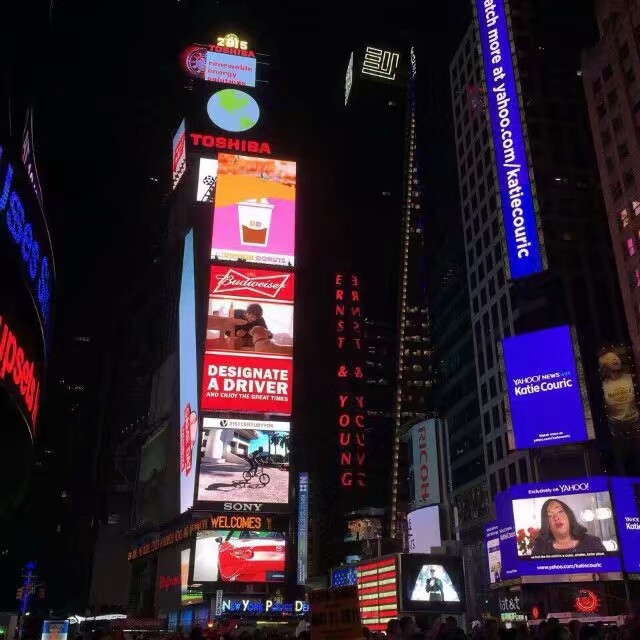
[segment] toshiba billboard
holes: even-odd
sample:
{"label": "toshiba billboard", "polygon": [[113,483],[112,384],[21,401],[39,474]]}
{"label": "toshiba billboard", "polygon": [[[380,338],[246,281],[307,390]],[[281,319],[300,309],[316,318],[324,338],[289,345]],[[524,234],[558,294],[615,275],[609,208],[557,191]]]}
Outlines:
{"label": "toshiba billboard", "polygon": [[438,450],[441,430],[440,422],[434,419],[429,419],[414,425],[409,432],[409,438],[411,490],[411,501],[413,508],[416,508],[439,503],[441,499],[439,458]]}
{"label": "toshiba billboard", "polygon": [[211,268],[202,396],[201,408],[206,411],[236,411],[244,413],[289,415],[291,410],[293,335],[294,275],[289,272],[242,268],[214,265]]}

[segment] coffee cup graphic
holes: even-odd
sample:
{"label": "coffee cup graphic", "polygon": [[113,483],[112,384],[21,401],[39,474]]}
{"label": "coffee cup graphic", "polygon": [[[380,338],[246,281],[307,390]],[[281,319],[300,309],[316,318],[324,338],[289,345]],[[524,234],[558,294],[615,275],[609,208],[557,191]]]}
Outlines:
{"label": "coffee cup graphic", "polygon": [[269,233],[272,214],[274,206],[268,202],[264,197],[260,199],[249,199],[238,203],[238,219],[241,244],[244,245],[265,247],[268,243]]}

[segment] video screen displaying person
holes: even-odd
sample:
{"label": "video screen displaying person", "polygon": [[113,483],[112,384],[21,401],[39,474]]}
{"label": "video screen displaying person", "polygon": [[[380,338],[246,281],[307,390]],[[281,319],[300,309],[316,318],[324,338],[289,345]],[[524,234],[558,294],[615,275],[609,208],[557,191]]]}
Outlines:
{"label": "video screen displaying person", "polygon": [[599,358],[600,373],[607,417],[613,433],[619,435],[632,435],[640,429],[640,415],[638,411],[638,398],[636,397],[634,376],[632,370],[632,357],[628,347],[616,345],[608,348],[604,348],[600,351]]}
{"label": "video screen displaying person", "polygon": [[610,493],[602,492],[562,495],[562,497],[542,497],[513,500],[513,506],[517,551],[519,557],[543,558],[556,556],[583,557],[603,556],[617,551],[618,545],[613,516]]}
{"label": "video screen displaying person", "polygon": [[460,602],[460,597],[448,573],[442,565],[434,564],[428,564],[422,566],[413,586],[410,599],[414,601],[437,602]]}

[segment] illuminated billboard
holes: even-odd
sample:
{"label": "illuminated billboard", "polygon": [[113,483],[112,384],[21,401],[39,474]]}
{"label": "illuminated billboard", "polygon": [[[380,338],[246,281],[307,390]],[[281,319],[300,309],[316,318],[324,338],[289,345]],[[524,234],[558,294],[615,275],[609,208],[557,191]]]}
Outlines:
{"label": "illuminated billboard", "polygon": [[204,79],[213,82],[243,86],[255,87],[256,77],[256,58],[239,56],[211,51],[207,51],[205,60]]}
{"label": "illuminated billboard", "polygon": [[180,408],[179,412],[180,488],[180,514],[192,507],[194,495],[197,457],[198,421],[196,338],[195,312],[194,234],[192,230],[185,236],[179,305],[179,388]]}
{"label": "illuminated billboard", "polygon": [[260,109],[255,99],[246,92],[235,89],[223,89],[213,94],[207,102],[206,111],[212,123],[224,131],[235,132],[244,132],[254,127],[260,119]]}
{"label": "illuminated billboard", "polygon": [[606,414],[611,433],[616,436],[631,437],[636,437],[640,431],[640,415],[638,410],[639,402],[637,384],[631,349],[625,345],[612,345],[601,350],[599,356],[599,367]]}
{"label": "illuminated billboard", "polygon": [[218,509],[222,511],[253,511],[257,513],[286,512],[289,499],[290,440],[289,435],[290,423],[261,420],[236,420],[205,418],[203,424],[203,435],[197,495],[198,504],[206,504],[206,509]]}
{"label": "illuminated billboard", "polygon": [[186,170],[186,135],[185,120],[183,120],[180,125],[173,138],[172,168],[173,184],[173,188],[175,189]]}
{"label": "illuminated billboard", "polygon": [[537,207],[523,128],[515,68],[510,43],[510,29],[506,13],[505,0],[495,0],[491,2],[475,0],[475,4],[481,47],[487,98],[495,156],[504,230],[511,278],[515,279],[530,276],[543,271],[546,267],[537,214]]}
{"label": "illuminated billboard", "polygon": [[188,548],[180,551],[180,573],[181,595],[181,601],[182,605],[189,605],[201,603],[204,598],[202,591],[196,587],[192,587],[189,581],[189,577],[191,550]]}
{"label": "illuminated billboard", "polygon": [[439,505],[433,505],[410,512],[407,516],[408,538],[408,547],[410,553],[431,553],[431,547],[438,547],[442,545],[439,510]]}
{"label": "illuminated billboard", "polygon": [[409,612],[461,612],[465,610],[464,579],[461,557],[430,554],[411,553],[400,555],[400,571],[402,603],[402,611]]}
{"label": "illuminated billboard", "polygon": [[436,504],[441,501],[440,480],[440,472],[438,458],[438,444],[440,425],[437,419],[429,419],[413,426],[410,431],[410,472],[411,484],[410,489],[412,506],[417,507]]}
{"label": "illuminated billboard", "polygon": [[218,164],[218,160],[209,158],[200,158],[199,163],[198,177],[196,199],[199,202],[213,202],[215,190]]}
{"label": "illuminated billboard", "polygon": [[636,477],[611,478],[611,486],[615,509],[615,515],[622,551],[622,558],[625,570],[630,573],[640,574],[640,478]]}
{"label": "illuminated billboard", "polygon": [[357,589],[362,625],[373,631],[385,630],[389,620],[398,616],[399,604],[397,558],[393,557],[369,561],[358,564],[356,570]]}
{"label": "illuminated billboard", "polygon": [[[499,509],[496,497],[496,509],[501,538],[506,542],[501,548],[501,557],[503,564],[513,565],[514,555],[517,572],[522,576],[565,574],[600,574],[621,572],[619,543],[614,518],[614,512],[607,477],[593,477],[513,486],[500,496],[503,508]],[[507,535],[503,535],[503,527],[508,528]]]}
{"label": "illuminated billboard", "polygon": [[308,568],[308,548],[309,526],[309,475],[305,472],[298,473],[298,502],[297,525],[297,584],[302,585],[306,584]]}
{"label": "illuminated billboard", "polygon": [[585,390],[577,345],[570,326],[560,326],[507,338],[501,342],[504,368],[504,374],[508,400],[507,423],[509,446],[512,450],[575,443],[594,438],[594,428]]}
{"label": "illuminated billboard", "polygon": [[251,157],[221,153],[218,157],[217,179],[211,253],[212,259],[232,261],[239,260],[258,263],[293,267],[295,250],[296,162]]}
{"label": "illuminated billboard", "polygon": [[196,583],[231,582],[257,582],[262,583],[283,582],[285,577],[286,541],[284,533],[269,531],[245,531],[219,530],[199,533],[196,538],[192,580]]}
{"label": "illuminated billboard", "polygon": [[486,551],[488,566],[489,582],[491,585],[496,584],[502,581],[502,562],[500,546],[500,540],[499,527],[498,523],[494,521],[484,526],[485,551]]}
{"label": "illuminated billboard", "polygon": [[211,268],[202,398],[202,409],[209,411],[227,410],[248,413],[271,413],[286,415],[291,414],[291,396],[293,341],[294,274],[288,272],[226,267],[214,264]]}
{"label": "illuminated billboard", "polygon": [[382,537],[383,527],[382,518],[376,517],[362,517],[351,519],[346,521],[346,530],[343,537],[345,542],[356,542],[368,540],[375,540]]}

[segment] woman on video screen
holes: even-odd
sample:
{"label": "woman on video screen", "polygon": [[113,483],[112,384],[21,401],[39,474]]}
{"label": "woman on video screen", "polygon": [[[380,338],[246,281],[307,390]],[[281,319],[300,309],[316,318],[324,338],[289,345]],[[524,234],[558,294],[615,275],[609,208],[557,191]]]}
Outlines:
{"label": "woman on video screen", "polygon": [[532,552],[532,556],[543,555],[554,555],[592,553],[607,553],[601,540],[597,537],[586,533],[587,529],[578,522],[574,513],[568,505],[558,499],[548,499],[543,505],[541,511],[541,530],[535,541]]}

